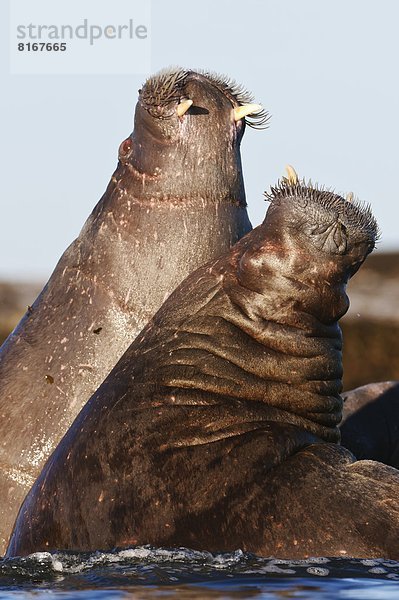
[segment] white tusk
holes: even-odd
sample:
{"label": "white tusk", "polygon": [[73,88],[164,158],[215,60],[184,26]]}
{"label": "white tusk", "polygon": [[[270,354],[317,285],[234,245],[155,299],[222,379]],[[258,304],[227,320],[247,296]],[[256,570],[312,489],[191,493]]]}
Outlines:
{"label": "white tusk", "polygon": [[295,170],[291,165],[287,165],[286,167],[286,171],[287,175],[285,179],[287,180],[289,184],[294,185],[298,183],[298,176]]}
{"label": "white tusk", "polygon": [[193,100],[189,99],[185,99],[180,102],[177,107],[177,116],[182,117],[192,105],[193,104]]}
{"label": "white tusk", "polygon": [[256,113],[262,110],[262,106],[258,104],[244,104],[244,105],[234,108],[234,120],[237,121],[241,119],[250,114]]}
{"label": "white tusk", "polygon": [[354,198],[354,196],[353,192],[349,192],[346,196],[346,200],[349,202],[353,202]]}

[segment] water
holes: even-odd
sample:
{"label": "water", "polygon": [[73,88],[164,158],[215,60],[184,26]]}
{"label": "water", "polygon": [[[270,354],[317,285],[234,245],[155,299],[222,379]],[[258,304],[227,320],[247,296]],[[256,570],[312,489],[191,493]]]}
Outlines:
{"label": "water", "polygon": [[275,599],[288,598],[328,600],[332,599],[353,600],[399,600],[399,562],[384,559],[316,558],[305,560],[282,560],[261,558],[238,551],[233,553],[214,554],[183,549],[168,550],[144,546],[110,553],[37,553],[24,558],[0,560],[0,600],[15,600],[23,598],[67,600],[124,599],[148,599],[153,598],[167,600],[178,598],[182,600],[203,599]]}

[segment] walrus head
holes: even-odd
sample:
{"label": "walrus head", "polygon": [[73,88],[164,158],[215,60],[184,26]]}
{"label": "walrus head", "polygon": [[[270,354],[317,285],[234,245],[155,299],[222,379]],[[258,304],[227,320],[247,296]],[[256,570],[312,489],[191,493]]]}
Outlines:
{"label": "walrus head", "polygon": [[[310,244],[323,255],[325,253],[342,257],[342,261],[336,261],[341,264],[351,264],[347,275],[352,276],[368,254],[372,251],[379,236],[378,226],[369,206],[361,204],[355,200],[352,193],[348,194],[346,199],[333,192],[310,184],[306,185],[305,181],[300,182],[293,168],[287,167],[288,176],[283,178],[277,187],[271,187],[271,192],[264,194],[271,203],[267,218],[270,226],[273,220],[273,215],[277,212],[279,222],[283,218],[286,230],[295,231],[296,235],[309,240]],[[288,205],[290,210],[284,210]]]}
{"label": "walrus head", "polygon": [[162,71],[148,79],[140,91],[135,114],[134,132],[120,146],[119,157],[121,162],[127,164],[139,174],[145,177],[146,187],[153,193],[152,181],[165,182],[163,191],[156,190],[157,197],[202,197],[206,194],[233,197],[238,204],[246,206],[243,186],[239,148],[246,124],[252,127],[261,128],[267,124],[268,116],[261,106],[253,103],[253,96],[232,80],[209,73],[176,68]]}
{"label": "walrus head", "polygon": [[[354,201],[352,193],[346,199],[331,191],[299,180],[294,170],[289,166],[287,175],[265,196],[271,203],[262,227],[262,241],[260,245],[253,245],[242,257],[240,265],[245,265],[244,274],[247,283],[252,276],[252,286],[260,291],[271,271],[275,273],[277,269],[281,275],[287,275],[288,280],[296,279],[298,285],[313,289],[312,295],[318,301],[314,303],[314,309],[324,323],[329,323],[343,316],[349,307],[349,301],[343,289],[349,279],[359,268],[368,254],[372,251],[379,236],[378,226],[369,206]],[[298,303],[302,299],[299,294]]]}

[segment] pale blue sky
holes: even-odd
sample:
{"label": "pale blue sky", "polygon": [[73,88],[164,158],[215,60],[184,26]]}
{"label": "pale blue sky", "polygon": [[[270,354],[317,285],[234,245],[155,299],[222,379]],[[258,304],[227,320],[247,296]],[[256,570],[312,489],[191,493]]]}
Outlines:
{"label": "pale blue sky", "polygon": [[[174,0],[152,0],[151,40],[152,44],[151,72],[169,65],[204,68],[227,74],[246,85],[273,115],[270,128],[265,131],[247,130],[242,149],[247,196],[251,218],[254,226],[263,219],[266,206],[261,193],[282,175],[285,164],[291,163],[301,175],[344,192],[352,191],[372,206],[382,229],[381,250],[399,249],[398,227],[399,213],[397,178],[399,128],[398,37],[399,3],[395,0],[245,0],[203,0],[191,3]],[[0,132],[1,196],[0,279],[47,279],[63,251],[78,233],[84,221],[102,194],[115,167],[119,143],[130,133],[138,90],[146,75],[9,75],[7,52],[7,2],[0,0],[1,51],[0,66]]]}

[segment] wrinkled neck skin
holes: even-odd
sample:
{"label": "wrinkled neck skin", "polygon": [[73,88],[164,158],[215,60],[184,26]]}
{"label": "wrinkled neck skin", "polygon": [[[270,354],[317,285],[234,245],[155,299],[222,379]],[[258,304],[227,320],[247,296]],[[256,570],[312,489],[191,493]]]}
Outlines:
{"label": "wrinkled neck skin", "polygon": [[[348,299],[345,292],[346,272],[336,257],[321,256],[310,245],[298,247],[297,241],[287,234],[278,236],[272,224],[261,225],[237,244],[227,258],[220,259],[191,282],[191,289],[198,287],[203,293],[206,279],[206,292],[198,302],[191,292],[180,306],[181,315],[185,309],[194,317],[183,319],[174,334],[167,321],[168,302],[158,314],[153,325],[141,335],[136,347],[143,338],[156,349],[162,347],[161,357],[157,356],[156,372],[153,379],[169,389],[173,403],[185,402],[190,389],[194,389],[202,402],[209,404],[223,402],[226,408],[242,415],[250,406],[256,410],[258,419],[290,422],[329,442],[338,442],[340,437],[338,427],[342,414],[341,384],[342,372],[342,340],[338,320],[348,309]],[[145,359],[148,366],[154,358],[150,352]]]}
{"label": "wrinkled neck skin", "polygon": [[[128,195],[139,195],[141,199],[156,200],[184,200],[188,198],[193,201],[227,202],[239,206],[246,207],[240,152],[240,141],[244,124],[231,122],[231,128],[219,123],[214,116],[214,123],[208,123],[213,115],[201,114],[185,117],[180,124],[179,135],[173,135],[170,140],[160,136],[153,129],[144,109],[138,104],[136,110],[135,126],[132,135],[121,145],[119,157],[120,161],[113,178],[116,185],[125,189]],[[204,121],[203,126],[199,125],[200,120]],[[215,135],[210,135],[214,129]]]}
{"label": "wrinkled neck skin", "polygon": [[342,336],[338,321],[348,310],[349,302],[346,292],[346,284],[350,275],[347,258],[322,252],[305,238],[301,240],[298,233],[275,225],[276,221],[271,213],[259,230],[259,242],[252,245],[249,251],[237,257],[236,280],[225,288],[232,303],[238,308],[239,318],[236,324],[267,350],[279,355],[275,370],[270,372],[269,357],[266,352],[263,368],[259,363],[256,370],[261,374],[264,368],[264,402],[299,416],[301,426],[328,441],[339,441],[338,425],[342,417],[342,402],[340,395],[342,388]]}
{"label": "wrinkled neck skin", "polygon": [[256,369],[263,379],[264,395],[257,399],[298,417],[300,426],[328,441],[340,441],[337,426],[342,416],[342,402],[340,395],[342,388],[342,335],[337,321],[347,311],[349,303],[345,290],[345,278],[331,277],[330,269],[333,265],[326,264],[308,247],[300,247],[289,237],[278,239],[274,231],[268,231],[262,240],[261,269],[256,255],[242,256],[237,267],[237,283],[225,289],[231,301],[237,308],[239,316],[236,324],[265,350],[264,361],[257,364]]}

